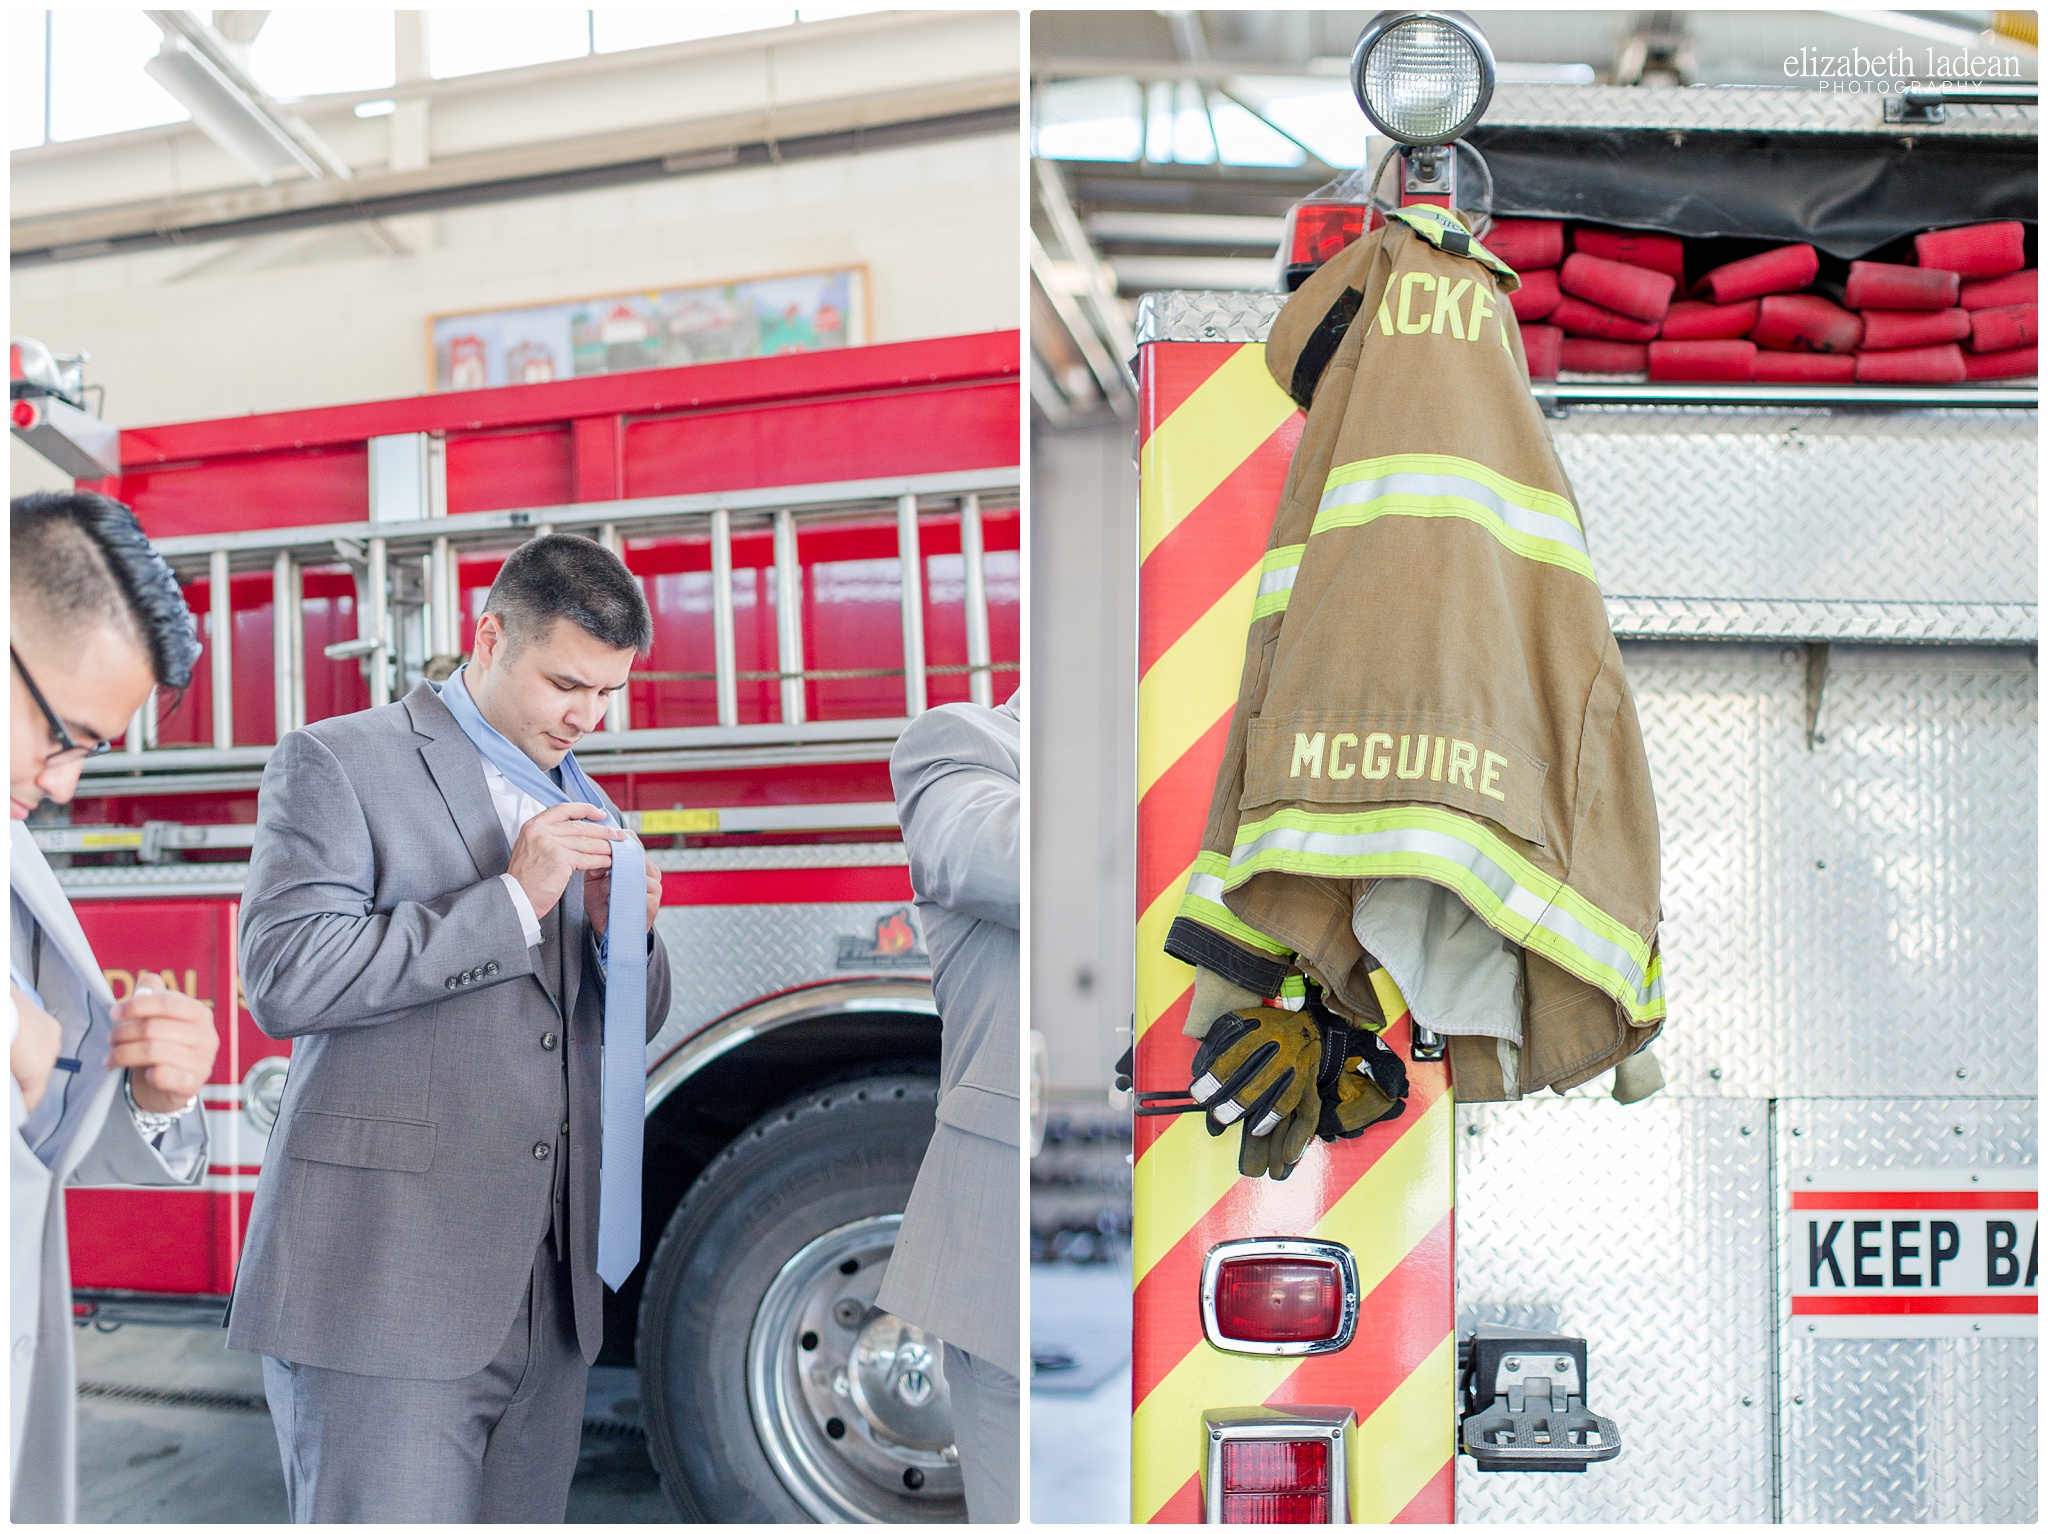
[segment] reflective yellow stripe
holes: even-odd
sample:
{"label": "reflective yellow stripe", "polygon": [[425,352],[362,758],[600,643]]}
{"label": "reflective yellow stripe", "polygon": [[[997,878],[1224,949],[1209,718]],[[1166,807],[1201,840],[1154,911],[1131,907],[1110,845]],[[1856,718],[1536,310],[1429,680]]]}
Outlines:
{"label": "reflective yellow stripe", "polygon": [[1245,344],[1217,369],[1148,437],[1140,453],[1140,562],[1250,456],[1297,410],[1293,401],[1274,383],[1265,366],[1263,344]]}
{"label": "reflective yellow stripe", "polygon": [[1389,516],[1460,518],[1483,528],[1505,547],[1520,556],[1570,570],[1598,584],[1581,526],[1569,497],[1520,484],[1473,461],[1448,455],[1399,454],[1348,463],[1333,469],[1327,479],[1310,536],[1339,528],[1362,526]]}
{"label": "reflective yellow stripe", "polygon": [[1562,882],[1536,868],[1477,820],[1426,805],[1350,814],[1328,814],[1288,808],[1240,827],[1225,888],[1233,888],[1261,872],[1281,872],[1327,878],[1418,877],[1450,889],[1494,929],[1607,993],[1640,1024],[1665,1016],[1660,958],[1645,939]]}
{"label": "reflective yellow stripe", "polygon": [[1247,946],[1278,956],[1289,956],[1293,951],[1243,923],[1222,901],[1225,880],[1231,870],[1228,855],[1205,850],[1198,855],[1188,880],[1179,915],[1225,935]]}
{"label": "reflective yellow stripe", "polygon": [[1195,866],[1191,867],[1162,891],[1139,917],[1136,939],[1136,999],[1135,1036],[1139,1038],[1192,987],[1195,969],[1165,952],[1164,945],[1172,920],[1182,904],[1187,882]]}
{"label": "reflective yellow stripe", "polygon": [[1246,634],[1259,570],[1251,567],[1155,661],[1139,682],[1138,793],[1140,798],[1233,708],[1244,663]]}
{"label": "reflective yellow stripe", "polygon": [[1293,544],[1272,549],[1265,556],[1260,569],[1260,577],[1252,613],[1253,621],[1287,609],[1305,544]]}
{"label": "reflective yellow stripe", "polygon": [[1353,1435],[1347,1478],[1351,1487],[1351,1522],[1358,1524],[1390,1523],[1431,1481],[1455,1453],[1455,1351],[1455,1336],[1448,1333],[1435,1350],[1383,1401]]}

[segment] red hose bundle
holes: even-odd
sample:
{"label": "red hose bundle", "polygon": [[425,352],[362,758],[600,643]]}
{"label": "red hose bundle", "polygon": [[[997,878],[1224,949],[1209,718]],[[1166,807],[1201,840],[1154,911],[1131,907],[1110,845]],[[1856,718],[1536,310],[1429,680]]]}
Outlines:
{"label": "red hose bundle", "polygon": [[1675,302],[1665,315],[1660,328],[1660,337],[1669,340],[1715,340],[1740,338],[1748,334],[1758,318],[1759,300],[1752,299],[1725,305],[1692,301]]}
{"label": "red hose bundle", "polygon": [[1527,325],[1520,329],[1530,379],[1555,379],[1560,368],[1561,344],[1564,338],[1562,330],[1550,325]]}
{"label": "red hose bundle", "polygon": [[1633,319],[1653,323],[1661,321],[1671,304],[1677,281],[1668,274],[1576,251],[1564,261],[1558,280],[1564,292]]}
{"label": "red hose bundle", "polygon": [[2024,227],[2019,221],[2003,221],[1921,233],[1914,238],[1919,266],[1948,270],[1970,279],[1997,278],[2024,268]]}
{"label": "red hose bundle", "polygon": [[1964,355],[1966,377],[1970,382],[2034,376],[2038,373],[2036,346],[2028,346],[2004,351]]}
{"label": "red hose bundle", "polygon": [[1745,299],[1800,291],[1813,282],[1819,271],[1817,251],[1809,243],[1781,247],[1726,264],[1708,273],[1700,286],[1716,303],[1725,304]]}
{"label": "red hose bundle", "polygon": [[1746,382],[1750,380],[1753,360],[1757,354],[1757,346],[1746,340],[1723,339],[1719,340],[1661,340],[1649,343],[1647,348],[1649,377],[1651,382]]}
{"label": "red hose bundle", "polygon": [[1757,350],[1752,363],[1751,382],[1761,384],[1851,383],[1857,377],[1857,358],[1852,355]]}
{"label": "red hose bundle", "polygon": [[1964,382],[1967,376],[1962,348],[1952,344],[1885,352],[1858,353],[1855,358],[1855,380],[1859,383],[1922,383],[1943,384]]}
{"label": "red hose bundle", "polygon": [[1595,257],[1639,267],[1669,275],[1677,282],[1683,281],[1683,241],[1672,235],[1581,225],[1573,233],[1573,250]]}
{"label": "red hose bundle", "polygon": [[1940,310],[1956,305],[1962,281],[1955,273],[1937,269],[1876,262],[1858,261],[1850,263],[1846,292],[1847,307],[1854,309],[1903,310]]}
{"label": "red hose bundle", "polygon": [[1932,311],[1865,310],[1862,315],[1864,326],[1860,349],[1867,351],[1893,350],[1961,341],[1971,334],[1971,315],[1958,307]]}
{"label": "red hose bundle", "polygon": [[1964,282],[1961,287],[1959,302],[1962,308],[1972,311],[2021,303],[2037,303],[2038,289],[2038,271],[2030,268],[2003,277],[1972,282]]}
{"label": "red hose bundle", "polygon": [[1771,295],[1761,301],[1758,320],[1749,337],[1761,347],[1778,350],[1802,350],[1829,353],[1848,353],[1857,347],[1864,327],[1860,317],[1815,294]]}
{"label": "red hose bundle", "polygon": [[1521,273],[1521,287],[1510,296],[1511,307],[1518,321],[1526,323],[1543,319],[1556,308],[1561,296],[1556,271],[1539,269]]}
{"label": "red hose bundle", "polygon": [[2037,304],[2028,303],[1977,311],[1970,319],[1969,347],[1973,352],[1990,353],[2038,344]]}
{"label": "red hose bundle", "polygon": [[1659,327],[1655,321],[1639,321],[1566,294],[1547,317],[1569,335],[1616,341],[1643,343],[1657,337]]}
{"label": "red hose bundle", "polygon": [[1495,221],[1481,242],[1486,249],[1497,256],[1518,273],[1557,266],[1564,257],[1564,227],[1562,221],[1550,220],[1505,219]]}
{"label": "red hose bundle", "polygon": [[1596,373],[1639,373],[1648,370],[1646,345],[1606,340],[1580,338],[1566,334],[1561,342],[1560,370]]}

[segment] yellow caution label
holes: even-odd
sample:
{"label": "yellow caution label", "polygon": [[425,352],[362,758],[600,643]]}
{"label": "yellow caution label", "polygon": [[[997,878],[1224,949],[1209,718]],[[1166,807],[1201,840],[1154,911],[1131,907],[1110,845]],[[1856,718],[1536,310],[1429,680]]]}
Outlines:
{"label": "yellow caution label", "polygon": [[116,832],[86,832],[80,838],[80,850],[122,849],[141,847],[144,838],[140,831],[120,831]]}
{"label": "yellow caution label", "polygon": [[643,835],[664,834],[698,834],[717,833],[720,828],[720,812],[716,809],[644,810],[641,815],[640,830]]}

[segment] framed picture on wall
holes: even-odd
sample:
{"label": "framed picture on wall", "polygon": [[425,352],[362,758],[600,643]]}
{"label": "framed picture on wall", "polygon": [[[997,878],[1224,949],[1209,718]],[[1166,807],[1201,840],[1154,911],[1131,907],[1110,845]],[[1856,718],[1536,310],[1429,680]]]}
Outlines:
{"label": "framed picture on wall", "polygon": [[556,303],[432,316],[429,320],[430,389],[440,392],[544,382],[637,370],[865,345],[868,335],[866,267],[857,266],[666,289],[609,294]]}

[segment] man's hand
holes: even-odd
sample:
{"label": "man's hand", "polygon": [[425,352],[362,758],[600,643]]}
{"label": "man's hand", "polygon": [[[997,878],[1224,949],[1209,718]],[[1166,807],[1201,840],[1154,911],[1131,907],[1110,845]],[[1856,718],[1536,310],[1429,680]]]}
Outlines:
{"label": "man's hand", "polygon": [[570,802],[547,808],[524,823],[512,851],[508,871],[525,891],[537,917],[544,919],[559,901],[571,876],[577,872],[610,871],[610,844],[626,834],[605,824],[605,812],[588,803]]}
{"label": "man's hand", "polygon": [[[602,939],[608,923],[611,870],[608,862],[604,869],[585,872],[584,897],[585,911],[594,933]],[[650,864],[646,867],[647,925],[651,932],[661,902],[662,890],[660,871]]]}
{"label": "man's hand", "polygon": [[113,1048],[106,1062],[110,1068],[126,1068],[130,1074],[130,1090],[137,1107],[148,1113],[170,1113],[180,1110],[195,1097],[209,1078],[219,1042],[211,1007],[181,993],[156,986],[139,979],[134,994],[111,1008]]}
{"label": "man's hand", "polygon": [[62,1028],[56,1019],[39,1006],[19,986],[10,984],[18,1016],[18,1030],[10,1049],[10,1067],[27,1107],[32,1110],[43,1096],[61,1050]]}

